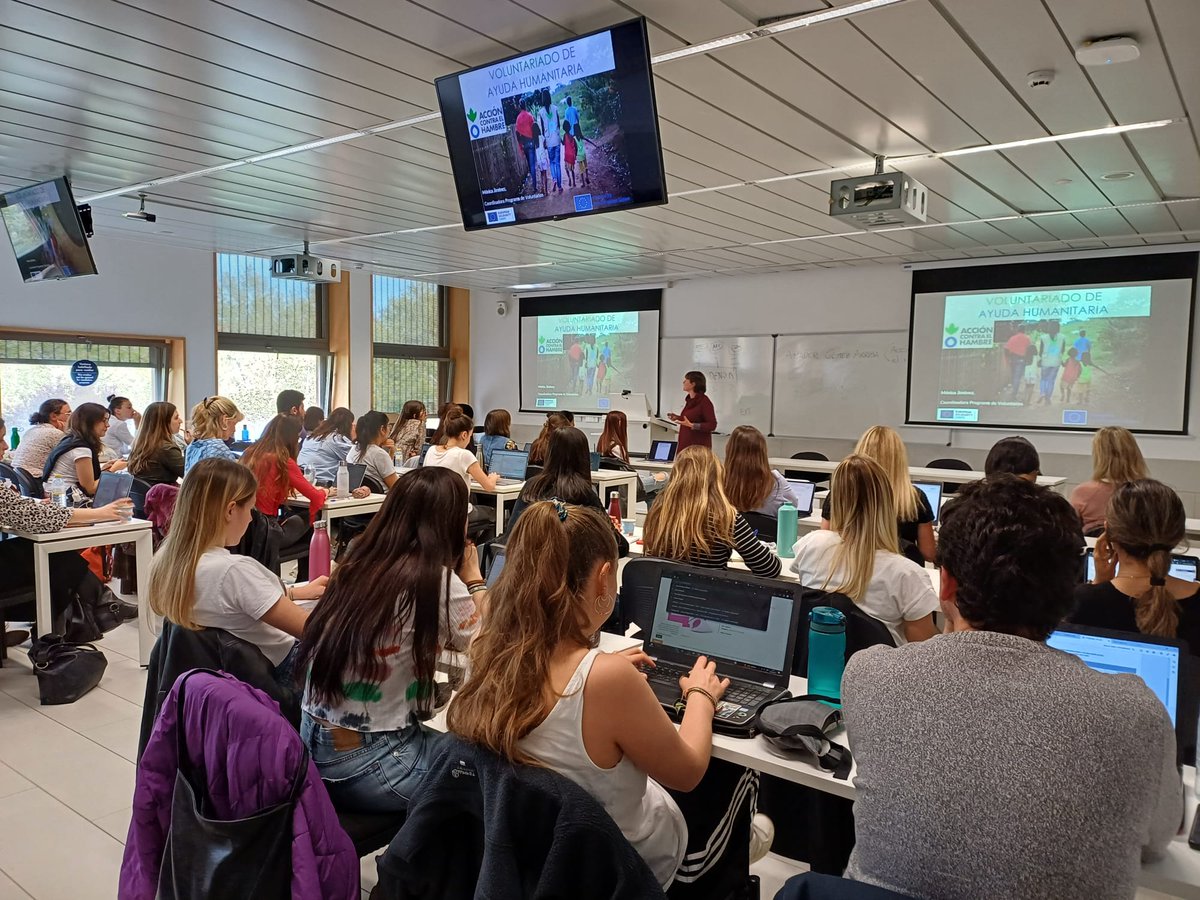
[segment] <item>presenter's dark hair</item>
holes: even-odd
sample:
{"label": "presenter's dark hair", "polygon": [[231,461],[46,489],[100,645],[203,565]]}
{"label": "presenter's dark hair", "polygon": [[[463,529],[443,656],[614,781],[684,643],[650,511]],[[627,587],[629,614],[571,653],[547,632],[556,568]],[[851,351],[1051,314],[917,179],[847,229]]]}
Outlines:
{"label": "presenter's dark hair", "polygon": [[693,383],[695,393],[706,394],[706,377],[702,372],[693,370],[685,373],[684,378]]}
{"label": "presenter's dark hair", "polygon": [[44,400],[37,410],[29,418],[30,425],[49,424],[52,416],[58,414],[67,403],[64,399],[59,398]]}
{"label": "presenter's dark hair", "polygon": [[1043,642],[1070,611],[1084,546],[1078,515],[1065,497],[1051,490],[1007,474],[1001,474],[965,485],[942,511],[942,524],[939,534],[937,562],[957,583],[956,604],[961,615],[975,629],[1011,634]]}
{"label": "presenter's dark hair", "polygon": [[1040,474],[1040,458],[1038,452],[1032,443],[1022,436],[1010,436],[997,441],[990,450],[986,459],[984,469],[986,476],[1004,473],[1020,476]]}

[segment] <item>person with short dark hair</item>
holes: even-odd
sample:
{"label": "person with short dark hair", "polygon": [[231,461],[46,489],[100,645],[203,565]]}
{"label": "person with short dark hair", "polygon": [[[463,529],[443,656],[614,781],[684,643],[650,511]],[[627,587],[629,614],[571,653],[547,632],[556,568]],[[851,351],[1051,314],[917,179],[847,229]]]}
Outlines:
{"label": "person with short dark hair", "polygon": [[278,414],[290,416],[299,419],[303,419],[305,411],[305,396],[303,392],[291,389],[287,389],[278,394],[276,404]]}
{"label": "person with short dark hair", "polygon": [[573,412],[567,409],[560,409],[546,414],[548,418],[556,413],[566,419],[567,423],[573,427],[575,423],[575,418]]}
{"label": "person with short dark hair", "polygon": [[318,429],[325,419],[325,412],[320,406],[310,406],[305,411],[302,424],[301,439],[302,441]]}
{"label": "person with short dark hair", "polygon": [[479,456],[485,472],[491,472],[492,455],[495,450],[514,450],[518,447],[511,437],[511,415],[507,409],[493,409],[488,412],[484,421],[484,435],[479,444]]}
{"label": "person with short dark hair", "polygon": [[998,440],[990,450],[986,459],[984,469],[986,476],[1007,473],[1034,483],[1040,474],[1040,458],[1038,452],[1032,443],[1022,436],[1010,436]]}
{"label": "person with short dark hair", "polygon": [[876,646],[856,653],[846,665],[841,692],[849,742],[856,759],[855,846],[845,875],[915,898],[1046,897],[1064,900],[1135,896],[1139,862],[1162,854],[1183,820],[1174,728],[1163,704],[1137,675],[1097,673],[1079,659],[1044,643],[1071,608],[1079,554],[1079,522],[1067,499],[1049,490],[1003,474],[964,486],[943,510],[937,557],[941,568],[940,598],[948,633],[899,648]]}
{"label": "person with short dark hair", "polygon": [[686,394],[684,406],[680,414],[669,413],[668,418],[679,425],[678,450],[681,451],[690,446],[701,446],[712,449],[712,435],[717,425],[717,421],[714,406],[707,396],[706,376],[701,371],[689,371],[683,377],[682,386]]}

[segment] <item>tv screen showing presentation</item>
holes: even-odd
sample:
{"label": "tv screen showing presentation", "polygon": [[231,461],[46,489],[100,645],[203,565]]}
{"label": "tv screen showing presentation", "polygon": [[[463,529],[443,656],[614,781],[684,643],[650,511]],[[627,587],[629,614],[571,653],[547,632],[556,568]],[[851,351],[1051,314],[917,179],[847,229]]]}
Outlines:
{"label": "tv screen showing presentation", "polygon": [[608,396],[626,391],[646,394],[652,409],[658,405],[659,330],[662,291],[656,289],[520,298],[520,391],[522,411],[553,411],[558,409],[597,414],[608,411]]}
{"label": "tv screen showing presentation", "polygon": [[1197,254],[1180,252],[1017,264],[920,270],[913,273],[907,408],[908,424],[1090,431],[1112,424],[1145,433],[1186,434]]}
{"label": "tv screen showing presentation", "polygon": [[570,217],[665,203],[667,199],[645,20],[639,19],[435,80],[441,115],[465,229],[471,230]]}
{"label": "tv screen showing presentation", "polygon": [[0,194],[0,211],[23,279],[26,283],[96,274],[96,267],[67,179],[62,177]]}

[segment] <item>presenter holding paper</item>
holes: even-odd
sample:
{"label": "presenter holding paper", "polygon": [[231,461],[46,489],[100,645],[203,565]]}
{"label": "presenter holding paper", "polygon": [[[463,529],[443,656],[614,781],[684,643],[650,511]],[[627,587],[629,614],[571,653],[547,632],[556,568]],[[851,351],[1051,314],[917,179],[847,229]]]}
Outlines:
{"label": "presenter holding paper", "polygon": [[680,426],[678,448],[679,452],[690,446],[702,446],[712,449],[712,434],[717,425],[715,410],[711,401],[706,397],[706,376],[700,371],[689,371],[683,377],[682,386],[686,393],[685,402],[681,414],[668,413],[668,418]]}

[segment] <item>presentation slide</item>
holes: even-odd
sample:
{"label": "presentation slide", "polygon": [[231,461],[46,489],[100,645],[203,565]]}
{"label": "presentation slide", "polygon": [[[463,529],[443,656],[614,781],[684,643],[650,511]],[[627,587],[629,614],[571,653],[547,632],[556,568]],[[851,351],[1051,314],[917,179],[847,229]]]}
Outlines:
{"label": "presentation slide", "polygon": [[1006,289],[919,291],[915,274],[907,420],[915,424],[940,424],[955,427],[987,426],[1020,429],[1092,430],[1109,424],[1144,432],[1175,433],[1185,431],[1194,278],[1052,284]]}
{"label": "presentation slide", "polygon": [[653,408],[657,401],[660,291],[640,291],[590,295],[577,295],[521,300],[520,375],[521,409],[547,412],[559,409],[585,413],[607,412],[608,396],[626,391],[647,394]]}

